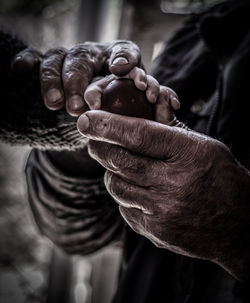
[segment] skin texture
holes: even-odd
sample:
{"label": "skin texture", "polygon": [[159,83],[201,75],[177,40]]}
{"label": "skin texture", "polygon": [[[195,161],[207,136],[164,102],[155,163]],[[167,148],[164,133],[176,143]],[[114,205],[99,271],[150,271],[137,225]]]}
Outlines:
{"label": "skin texture", "polygon": [[60,47],[50,50],[43,55],[38,51],[31,49],[27,49],[18,54],[13,60],[12,65],[13,71],[19,74],[24,74],[32,70],[34,66],[40,64],[41,91],[46,107],[52,110],[58,110],[65,107],[68,113],[73,116],[77,116],[89,109],[88,105],[84,100],[84,92],[89,84],[95,76],[105,76],[111,73],[117,76],[123,76],[129,73],[135,66],[142,67],[139,49],[135,44],[129,41],[119,41],[102,44],[92,42],[88,42],[77,45],[69,50]]}
{"label": "skin texture", "polygon": [[175,126],[171,127],[155,122],[138,118],[132,118],[100,111],[90,111],[78,118],[78,128],[81,133],[89,138],[89,152],[91,156],[107,169],[105,176],[105,185],[110,194],[119,205],[121,214],[133,230],[151,240],[156,246],[169,249],[174,252],[188,256],[210,260],[222,266],[239,280],[247,279],[250,263],[249,250],[250,206],[249,202],[250,192],[250,181],[249,172],[235,160],[227,147],[218,141],[190,130],[180,128]]}
{"label": "skin texture", "polygon": [[[78,119],[78,129],[84,136],[89,138],[89,154],[106,169],[105,182],[108,191],[119,205],[122,216],[135,231],[148,238],[158,247],[167,248],[177,253],[189,256],[214,261],[240,280],[249,279],[250,258],[249,254],[250,246],[249,232],[250,228],[250,183],[249,172],[236,161],[228,149],[218,141],[184,128],[182,123],[178,122],[172,111],[179,108],[179,103],[174,92],[165,87],[160,87],[140,69],[136,70],[135,66],[140,66],[140,57],[138,48],[130,42],[118,41],[118,42],[102,45],[91,43],[80,44],[70,50],[60,49],[51,50],[45,55],[40,67],[42,92],[47,107],[55,111],[65,106],[69,114],[77,116],[89,108],[94,110],[88,111]],[[93,109],[101,109],[101,95],[107,84],[118,76],[125,76],[133,79],[136,87],[146,91],[148,101],[155,104],[155,122],[139,118],[132,118]],[[19,64],[12,63],[15,70],[25,69],[19,56]],[[29,56],[23,56],[23,60],[32,68],[37,62],[32,63]],[[93,77],[98,75],[106,77],[93,81]],[[35,60],[40,57],[33,54]],[[156,91],[155,97],[150,96]]]}
{"label": "skin texture", "polygon": [[[184,124],[179,122],[174,115],[174,111],[180,109],[180,104],[178,100],[178,97],[174,91],[168,87],[164,86],[160,86],[156,79],[149,75],[146,75],[142,69],[135,67],[130,72],[122,78],[118,78],[114,75],[110,75],[93,81],[86,89],[84,96],[86,102],[92,110],[98,109],[104,109],[107,111],[145,118],[143,110],[139,108],[142,101],[136,98],[135,94],[139,93],[141,99],[144,94],[145,94],[144,102],[149,102],[148,106],[153,105],[153,115],[146,117],[159,122],[170,125],[180,125],[184,127]],[[117,98],[118,94],[123,104],[122,109],[113,108],[112,102]],[[122,85],[119,89],[119,85],[112,87],[111,92],[109,90],[109,85],[113,83],[116,79]],[[133,106],[131,103],[131,108],[127,108],[127,104],[134,95],[135,99]],[[135,87],[129,82],[129,86],[127,88],[123,83],[127,80],[133,80]],[[124,90],[128,90],[129,93],[124,94]],[[138,93],[137,89],[142,91]],[[105,104],[102,104],[103,100]],[[132,109],[134,105],[135,109]]]}
{"label": "skin texture", "polygon": [[[76,253],[85,255],[94,252],[109,243],[118,234],[117,230],[122,228],[123,223],[116,206],[111,198],[98,200],[90,199],[86,200],[78,199],[77,193],[73,196],[64,192],[64,185],[57,185],[59,178],[46,173],[46,169],[41,169],[38,175],[45,174],[45,178],[38,178],[36,172],[38,166],[34,165],[27,168],[27,178],[30,190],[30,202],[35,219],[42,233],[68,253]],[[66,51],[62,49],[51,50],[45,56],[34,50],[27,49],[17,55],[12,64],[12,68],[15,73],[22,75],[32,72],[40,63],[42,92],[46,97],[47,90],[60,89],[64,95],[67,90],[72,94],[71,88],[77,87],[79,79],[87,79],[84,85],[92,81],[87,87],[84,96],[86,108],[96,109],[101,107],[102,92],[111,81],[116,80],[118,76],[111,74],[92,79],[88,66],[92,66],[92,61],[80,53],[75,55],[74,61],[76,65],[81,63],[85,60],[85,73],[77,67],[71,71],[74,76],[71,83],[66,90],[62,83],[66,83],[67,79],[61,66],[66,59],[62,59]],[[122,42],[118,42],[114,50],[109,49],[110,59],[106,53],[94,59],[104,70],[108,68],[121,76],[125,70],[126,74],[124,77],[133,82],[134,86],[144,95],[149,106],[155,105],[155,112],[164,122],[175,121],[172,107],[178,109],[180,105],[175,93],[166,87],[160,87],[159,83],[152,77],[146,74],[144,70],[133,65],[140,63],[139,56],[134,45],[128,42],[122,53],[118,47],[119,43],[124,46]],[[103,167],[80,151],[71,153],[54,154],[50,151],[50,157],[57,161],[57,165],[64,167],[64,163],[72,168],[70,175],[76,173],[82,167],[92,167],[94,171]],[[45,105],[53,110],[60,109],[61,105],[52,104],[45,98]],[[96,49],[96,44],[88,43],[89,51]],[[41,163],[48,161],[42,159],[34,159],[34,163]],[[58,198],[58,193],[62,190],[62,200]],[[126,59],[114,57],[120,55],[127,56]],[[119,61],[115,64],[109,64],[113,59]],[[134,56],[130,53],[133,47],[135,51]],[[62,107],[67,103],[64,98]],[[129,62],[123,65],[125,59]],[[57,179],[55,185],[53,177]],[[97,46],[105,49],[106,46]],[[38,189],[33,192],[33,188]],[[65,173],[65,167],[62,171]],[[54,190],[56,194],[53,196]]]}

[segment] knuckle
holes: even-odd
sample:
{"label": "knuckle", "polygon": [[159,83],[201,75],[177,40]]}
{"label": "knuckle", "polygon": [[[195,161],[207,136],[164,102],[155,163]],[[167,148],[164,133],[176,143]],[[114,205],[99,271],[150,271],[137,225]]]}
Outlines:
{"label": "knuckle", "polygon": [[67,50],[65,48],[61,47],[55,47],[57,48],[53,48],[47,51],[44,56],[44,59],[47,59],[53,57],[63,57],[67,54]]}
{"label": "knuckle", "polygon": [[117,181],[117,179],[114,174],[108,171],[106,171],[104,179],[105,185],[107,189],[111,195],[112,196],[116,196],[117,194],[118,187],[119,185]]}
{"label": "knuckle", "polygon": [[67,65],[63,72],[63,81],[64,87],[67,92],[72,94],[78,92],[83,93],[86,87],[89,82],[92,72],[88,71],[88,68],[85,66],[77,64],[79,63],[74,61]]}
{"label": "knuckle", "polygon": [[144,153],[145,152],[149,149],[150,145],[150,140],[148,140],[149,136],[148,135],[147,126],[147,122],[144,120],[142,120],[137,126],[132,133],[133,134],[129,134],[133,143],[133,145],[137,147],[138,152]]}
{"label": "knuckle", "polygon": [[90,49],[83,44],[75,46],[71,49],[67,56],[67,60],[65,68],[76,69],[78,69],[88,71],[93,71],[95,62],[95,57],[91,49]]}
{"label": "knuckle", "polygon": [[114,172],[119,171],[123,168],[128,164],[128,158],[126,153],[124,149],[122,148],[118,148],[114,146],[110,145],[107,151],[108,157],[107,156],[108,162],[110,167]]}
{"label": "knuckle", "polygon": [[64,55],[61,56],[56,53],[50,53],[46,55],[40,66],[40,80],[42,85],[51,84],[51,81],[55,81],[60,82],[61,80],[61,72],[63,63]]}
{"label": "knuckle", "polygon": [[139,53],[139,48],[135,43],[130,40],[116,40],[112,45],[113,52],[114,51],[127,50],[131,50],[138,51]]}
{"label": "knuckle", "polygon": [[88,44],[83,44],[85,43],[76,45],[70,49],[69,55],[70,54],[72,56],[81,57],[85,58],[89,56],[91,56],[91,49]]}

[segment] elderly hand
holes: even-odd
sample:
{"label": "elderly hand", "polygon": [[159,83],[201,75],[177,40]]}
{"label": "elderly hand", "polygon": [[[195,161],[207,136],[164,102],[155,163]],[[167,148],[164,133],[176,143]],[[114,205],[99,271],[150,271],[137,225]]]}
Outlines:
{"label": "elderly hand", "polygon": [[[157,80],[151,76],[146,74],[145,71],[135,66],[129,73],[121,78],[127,78],[133,80],[136,87],[140,90],[144,91],[148,102],[154,104],[154,115],[153,120],[162,123],[169,125],[172,125],[185,126],[177,120],[175,116],[174,111],[179,109],[180,105],[177,94],[170,88],[165,86],[160,86]],[[112,74],[96,81],[94,80],[87,88],[85,92],[84,97],[90,109],[101,109],[102,95],[106,87],[115,79],[120,78]]]}
{"label": "elderly hand", "polygon": [[88,42],[77,45],[69,50],[62,48],[57,48],[49,50],[44,56],[38,51],[31,49],[26,49],[18,54],[14,59],[12,63],[13,70],[20,74],[24,74],[30,71],[40,63],[40,74],[42,95],[46,106],[52,110],[58,110],[65,106],[68,113],[73,116],[77,116],[89,109],[84,100],[84,93],[86,88],[95,76],[103,76],[111,73],[118,76],[122,76],[127,74],[136,66],[141,67],[141,58],[139,48],[133,43],[129,41],[116,41],[110,43],[100,44],[92,42]]}
{"label": "elderly hand", "polygon": [[110,194],[120,206],[120,212],[129,225],[137,232],[151,240],[156,246],[169,249],[174,252],[189,256],[210,260],[222,266],[233,275],[239,279],[245,279],[248,275],[250,263],[250,179],[249,172],[235,160],[228,148],[220,142],[190,130],[165,125],[147,120],[122,116],[101,111],[90,111],[78,118],[78,128],[81,133],[91,139],[89,143],[89,154],[107,169],[105,176],[105,184]]}

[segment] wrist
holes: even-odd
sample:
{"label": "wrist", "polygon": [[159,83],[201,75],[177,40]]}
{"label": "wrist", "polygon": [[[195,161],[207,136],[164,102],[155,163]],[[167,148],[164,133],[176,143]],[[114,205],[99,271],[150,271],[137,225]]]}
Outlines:
{"label": "wrist", "polygon": [[236,161],[235,169],[234,181],[227,185],[230,187],[227,197],[231,196],[231,202],[228,198],[229,208],[227,214],[220,220],[227,220],[228,222],[221,234],[221,250],[218,246],[218,254],[219,256],[213,261],[222,267],[238,280],[241,281],[245,281],[250,279],[250,179],[249,172],[241,164]]}

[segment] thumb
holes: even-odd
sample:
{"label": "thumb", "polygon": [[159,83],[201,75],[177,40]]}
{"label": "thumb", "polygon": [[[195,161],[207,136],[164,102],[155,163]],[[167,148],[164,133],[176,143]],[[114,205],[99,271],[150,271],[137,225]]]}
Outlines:
{"label": "thumb", "polygon": [[175,127],[172,127],[159,123],[153,121],[140,118],[129,117],[98,110],[98,111],[92,110],[94,111],[89,111],[79,117],[77,124],[78,129],[81,134],[91,139],[110,143],[121,146],[135,153],[159,159],[166,159],[170,158],[180,149],[184,149],[189,140],[188,130]]}
{"label": "thumb", "polygon": [[135,66],[142,68],[141,61],[141,56],[139,47],[137,45],[130,41],[119,40],[114,42],[109,45],[109,71],[117,76],[123,76],[129,73]]}

